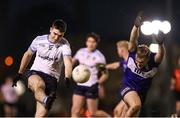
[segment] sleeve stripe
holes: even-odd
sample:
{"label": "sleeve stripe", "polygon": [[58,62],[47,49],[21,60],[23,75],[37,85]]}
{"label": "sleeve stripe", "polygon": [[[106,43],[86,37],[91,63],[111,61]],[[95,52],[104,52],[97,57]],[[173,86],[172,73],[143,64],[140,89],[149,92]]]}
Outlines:
{"label": "sleeve stripe", "polygon": [[33,50],[32,47],[29,47],[29,48],[33,53],[37,51],[35,50]]}
{"label": "sleeve stripe", "polygon": [[71,56],[71,54],[63,54],[63,56]]}

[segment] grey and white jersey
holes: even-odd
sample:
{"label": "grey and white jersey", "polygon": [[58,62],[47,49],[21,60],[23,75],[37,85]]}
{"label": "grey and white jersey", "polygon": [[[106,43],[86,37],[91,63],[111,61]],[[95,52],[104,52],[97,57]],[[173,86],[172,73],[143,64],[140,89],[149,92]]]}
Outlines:
{"label": "grey and white jersey", "polygon": [[57,82],[58,81],[60,76],[63,65],[63,57],[66,56],[71,56],[71,52],[70,45],[66,39],[64,38],[62,38],[59,42],[55,43],[53,43],[49,40],[49,36],[47,35],[43,35],[41,36],[37,36],[32,42],[29,48],[34,54],[36,51],[36,56],[33,64],[30,70],[34,70],[43,72],[53,77],[57,78]]}
{"label": "grey and white jersey", "polygon": [[95,84],[96,82],[97,84],[98,78],[98,69],[96,68],[96,64],[101,63],[106,64],[106,61],[104,55],[98,50],[97,49],[93,52],[89,52],[87,48],[82,48],[78,50],[74,57],[75,59],[79,61],[80,64],[82,64],[86,65],[89,69],[91,73],[90,78],[87,82],[83,83],[78,83],[78,85],[87,86],[91,86]]}

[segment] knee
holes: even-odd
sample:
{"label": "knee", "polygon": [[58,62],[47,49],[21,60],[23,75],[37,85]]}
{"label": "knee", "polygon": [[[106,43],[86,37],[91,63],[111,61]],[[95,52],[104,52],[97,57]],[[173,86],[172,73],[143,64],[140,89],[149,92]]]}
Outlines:
{"label": "knee", "polygon": [[43,84],[39,84],[34,86],[35,90],[38,90],[43,88],[42,85]]}
{"label": "knee", "polygon": [[131,108],[133,112],[137,112],[140,111],[141,107],[141,104],[133,104],[135,105],[131,105],[130,108]]}
{"label": "knee", "polygon": [[34,85],[33,89],[34,87],[34,91],[41,91],[45,89],[45,84],[42,82],[37,83],[39,84]]}
{"label": "knee", "polygon": [[116,109],[114,109],[113,113],[115,117],[118,116],[118,110]]}
{"label": "knee", "polygon": [[123,107],[117,107],[119,108],[115,108],[113,112],[114,117],[122,117],[123,113],[123,111],[126,109]]}
{"label": "knee", "polygon": [[79,115],[80,113],[80,109],[77,108],[73,106],[71,109],[71,112],[72,116],[75,115]]}

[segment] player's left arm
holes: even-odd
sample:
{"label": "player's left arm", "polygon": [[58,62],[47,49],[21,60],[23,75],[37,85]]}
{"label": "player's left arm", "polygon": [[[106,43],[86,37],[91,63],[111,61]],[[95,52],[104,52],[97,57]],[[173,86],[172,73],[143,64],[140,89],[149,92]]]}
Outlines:
{"label": "player's left arm", "polygon": [[100,76],[98,82],[101,86],[107,79],[108,79],[109,75],[108,71],[105,66],[106,64],[106,60],[104,56],[105,55],[102,55],[100,63],[101,62],[103,63],[99,64],[96,64],[100,66],[97,66],[98,69],[100,73]]}
{"label": "player's left arm", "polygon": [[100,71],[101,75],[98,81],[99,84],[101,85],[108,79],[109,75],[108,70],[102,70],[104,71]]}
{"label": "player's left arm", "polygon": [[155,38],[158,44],[158,51],[155,56],[155,62],[157,63],[161,63],[165,54],[165,45],[164,47],[165,34],[163,32],[159,31],[159,34],[155,36]]}
{"label": "player's left arm", "polygon": [[155,56],[155,62],[157,63],[161,63],[163,59],[165,52],[165,48],[164,44],[160,45],[159,43],[158,47],[158,51],[156,55]]}
{"label": "player's left arm", "polygon": [[64,56],[63,61],[64,59],[65,71],[65,78],[71,79],[69,78],[71,78],[72,70],[72,57],[70,56]]}
{"label": "player's left arm", "polygon": [[63,58],[65,69],[65,83],[68,88],[69,88],[70,84],[70,81],[69,80],[71,79],[72,71],[72,62],[71,51],[70,46],[67,42],[67,44],[63,45],[62,50]]}
{"label": "player's left arm", "polygon": [[120,63],[117,61],[118,62],[114,62],[106,65],[105,68],[109,70],[114,70],[120,67]]}

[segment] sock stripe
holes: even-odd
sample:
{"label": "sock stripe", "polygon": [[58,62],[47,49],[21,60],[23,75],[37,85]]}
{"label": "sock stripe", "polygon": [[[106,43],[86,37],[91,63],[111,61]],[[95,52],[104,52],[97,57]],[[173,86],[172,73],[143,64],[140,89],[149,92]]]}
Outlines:
{"label": "sock stripe", "polygon": [[43,103],[46,104],[47,100],[48,97],[46,95],[43,100]]}

